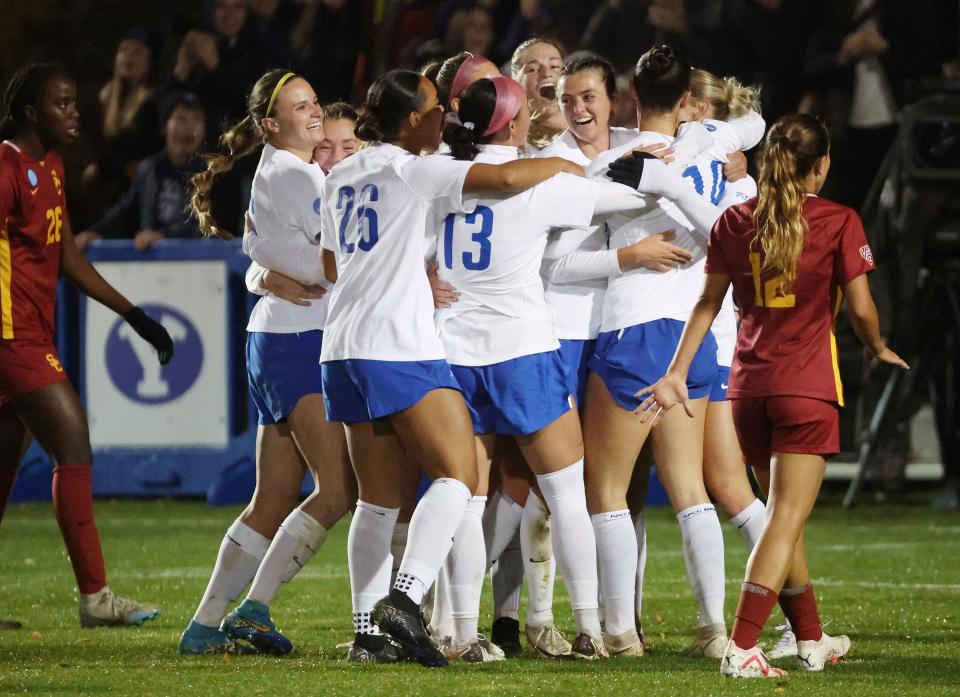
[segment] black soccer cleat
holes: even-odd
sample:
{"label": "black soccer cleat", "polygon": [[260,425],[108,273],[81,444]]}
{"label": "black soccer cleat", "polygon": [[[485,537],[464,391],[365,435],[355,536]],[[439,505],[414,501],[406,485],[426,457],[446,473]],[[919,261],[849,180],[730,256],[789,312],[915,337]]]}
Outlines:
{"label": "black soccer cleat", "polygon": [[494,620],[491,631],[491,640],[495,645],[499,646],[507,658],[511,658],[519,656],[521,652],[520,635],[519,624],[518,620],[508,617],[502,617]]}
{"label": "black soccer cleat", "polygon": [[356,634],[354,641],[348,651],[347,658],[348,662],[365,663],[397,663],[403,660],[401,650],[383,635]]}
{"label": "black soccer cleat", "polygon": [[404,655],[426,667],[447,667],[448,661],[432,642],[420,615],[419,607],[405,594],[392,588],[389,595],[376,603],[371,616],[372,621],[401,647]]}

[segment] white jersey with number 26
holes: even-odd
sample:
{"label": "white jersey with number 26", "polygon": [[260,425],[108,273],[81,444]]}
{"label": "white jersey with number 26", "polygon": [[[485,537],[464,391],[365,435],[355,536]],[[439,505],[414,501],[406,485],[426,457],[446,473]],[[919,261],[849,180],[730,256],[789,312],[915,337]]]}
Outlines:
{"label": "white jersey with number 26", "polygon": [[444,155],[420,157],[391,144],[376,143],[338,164],[327,177],[322,196],[322,246],[335,253],[338,277],[330,296],[321,361],[360,359],[392,361],[418,361],[444,359],[445,353],[434,324],[434,304],[424,265],[424,240],[429,220],[451,213],[469,213],[477,202],[464,200],[463,188],[466,175],[474,163],[458,161]]}

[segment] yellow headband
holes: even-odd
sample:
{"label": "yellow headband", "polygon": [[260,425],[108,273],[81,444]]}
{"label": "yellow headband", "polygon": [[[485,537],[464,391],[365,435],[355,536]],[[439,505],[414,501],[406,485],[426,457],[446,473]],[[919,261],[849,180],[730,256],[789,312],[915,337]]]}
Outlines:
{"label": "yellow headband", "polygon": [[274,103],[279,92],[283,85],[292,77],[296,76],[296,73],[292,72],[287,72],[278,82],[273,91],[269,100],[267,108],[264,117],[265,118],[269,116],[272,110]]}

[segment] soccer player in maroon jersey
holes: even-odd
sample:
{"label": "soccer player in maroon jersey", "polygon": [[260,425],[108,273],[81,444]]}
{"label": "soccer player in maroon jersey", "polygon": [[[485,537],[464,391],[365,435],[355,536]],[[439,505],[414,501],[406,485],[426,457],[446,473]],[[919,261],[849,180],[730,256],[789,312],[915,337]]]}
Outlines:
{"label": "soccer player in maroon jersey", "polygon": [[824,125],[808,114],[782,117],[770,130],[761,155],[758,198],[728,209],[714,225],[709,243],[704,290],[688,322],[668,372],[658,383],[637,393],[650,394],[637,410],[646,420],[679,403],[692,415],[685,382],[688,367],[712,322],[731,282],[743,315],[728,390],[738,437],[746,460],[768,492],[767,522],[748,562],[731,637],[721,664],[721,673],[734,677],[779,677],[785,672],[769,665],[756,640],[778,600],[798,639],[798,667],[815,672],[845,656],[851,646],[847,636],[830,637],[822,632],[806,560],[803,531],[822,482],[826,458],[839,452],[839,409],[844,403],[833,326],[844,296],[852,326],[871,357],[892,365],[909,368],[883,341],[866,274],[876,267],[860,219],[853,210],[817,197],[830,167],[829,136]]}
{"label": "soccer player in maroon jersey", "polygon": [[4,91],[0,142],[0,519],[15,481],[18,463],[34,436],[55,461],[52,491],[55,513],[75,574],[80,595],[81,626],[139,624],[158,615],[158,608],[115,595],[107,585],[103,557],[93,511],[89,432],[83,408],[62,367],[53,342],[56,287],[61,273],[89,296],[117,312],[145,339],[157,349],[161,365],[170,360],[174,346],[166,330],[108,284],[76,248],[66,209],[63,161],[55,148],[74,142],[78,136],[79,118],[75,82],[60,68],[51,64],[29,64],[16,72]]}

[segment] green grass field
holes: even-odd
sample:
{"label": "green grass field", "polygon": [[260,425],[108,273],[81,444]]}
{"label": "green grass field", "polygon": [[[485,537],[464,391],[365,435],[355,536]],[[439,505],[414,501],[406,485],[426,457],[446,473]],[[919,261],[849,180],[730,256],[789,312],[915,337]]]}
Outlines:
{"label": "green grass field", "polygon": [[[649,547],[645,628],[655,647],[646,657],[589,664],[538,660],[530,656],[500,664],[428,670],[412,665],[383,668],[350,666],[336,645],[351,637],[349,588],[345,554],[346,524],[342,522],[309,567],[291,584],[283,588],[273,608],[275,619],[297,647],[287,658],[249,657],[180,658],[176,642],[203,590],[223,532],[238,510],[211,508],[196,502],[102,501],[96,509],[113,589],[162,604],[162,615],[143,628],[80,630],[77,616],[74,583],[49,503],[12,506],[0,530],[0,617],[20,619],[24,629],[0,632],[0,694],[121,695],[437,695],[721,695],[960,695],[960,518],[920,507],[868,506],[850,512],[828,505],[817,510],[809,528],[808,546],[824,619],[831,621],[828,631],[849,633],[854,649],[847,661],[818,675],[795,672],[783,681],[737,682],[720,678],[717,663],[681,656],[696,619],[683,565],[678,525],[667,508],[648,513]],[[728,616],[731,620],[746,554],[739,534],[727,528]],[[562,630],[569,632],[573,626],[561,583],[555,612]],[[489,626],[489,596],[487,592],[480,624]]]}

